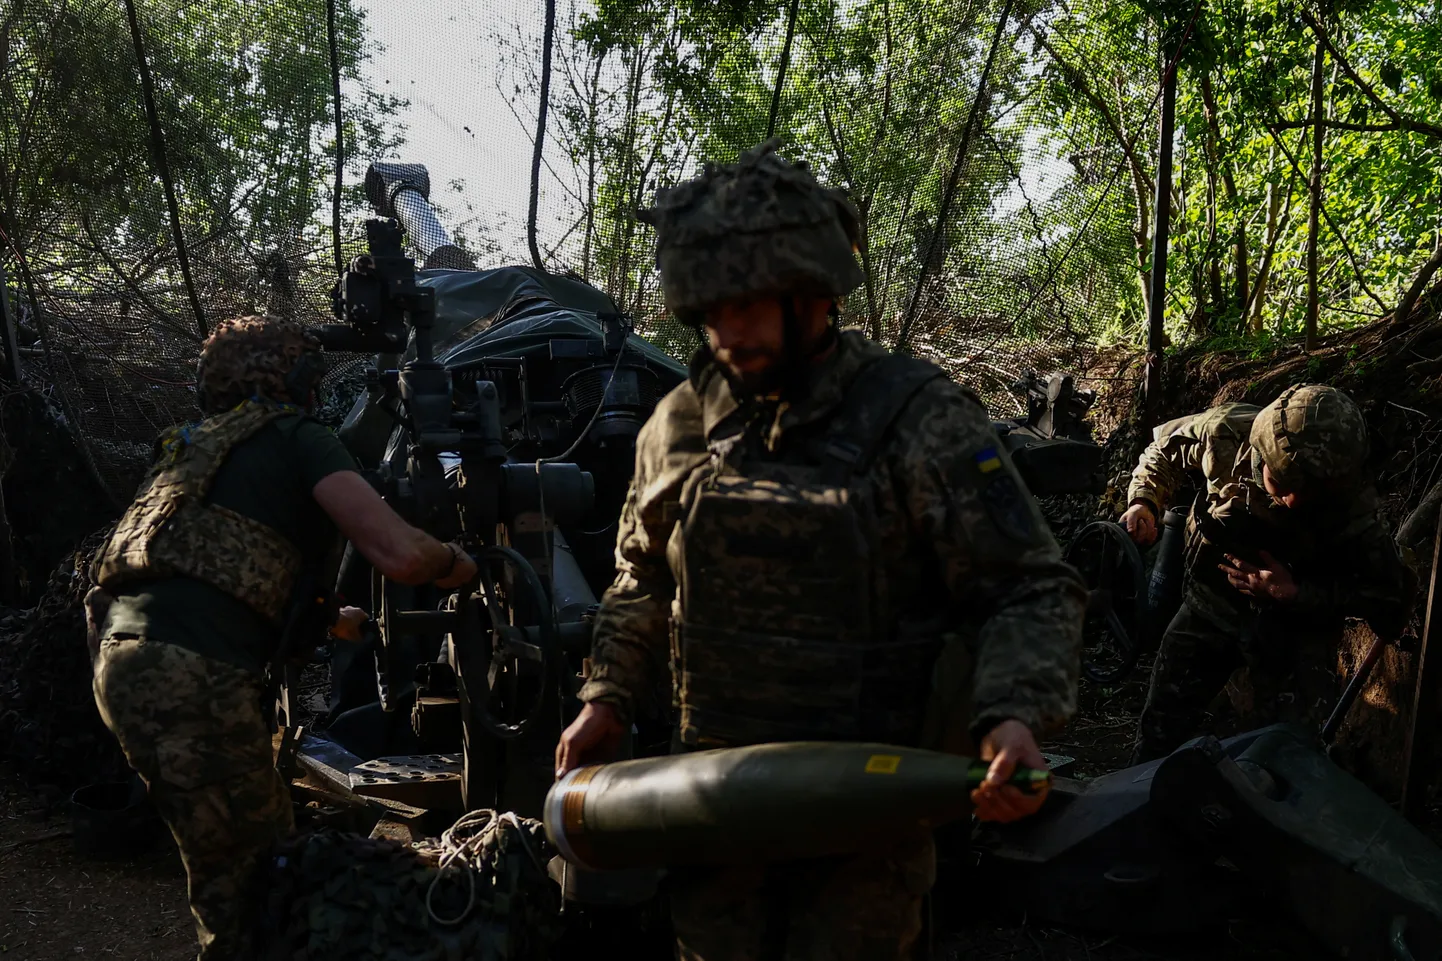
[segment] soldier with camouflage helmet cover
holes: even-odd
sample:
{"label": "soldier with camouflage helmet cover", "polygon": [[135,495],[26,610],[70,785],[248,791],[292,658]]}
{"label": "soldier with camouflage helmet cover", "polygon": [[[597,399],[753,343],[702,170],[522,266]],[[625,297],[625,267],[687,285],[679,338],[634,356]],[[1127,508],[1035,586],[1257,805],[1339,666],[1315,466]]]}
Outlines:
{"label": "soldier with camouflage helmet cover", "polygon": [[1294,385],[1265,407],[1234,402],[1160,426],[1133,473],[1123,523],[1136,542],[1145,546],[1156,538],[1157,519],[1188,483],[1202,482],[1188,527],[1186,586],[1182,605],[1163,636],[1135,746],[1134,764],[1162,756],[1194,734],[1202,712],[1238,667],[1247,666],[1256,719],[1320,722],[1335,700],[1336,651],[1343,616],[1365,618],[1380,635],[1396,633],[1405,625],[1415,584],[1380,514],[1377,492],[1366,474],[1367,432],[1362,412],[1345,392],[1323,385]]}
{"label": "soldier with camouflage helmet cover", "polygon": [[[292,827],[291,802],[273,763],[262,673],[279,648],[281,626],[304,584],[336,546],[337,527],[384,575],[407,584],[458,585],[472,578],[475,563],[455,545],[444,545],[401,520],[358,473],[354,460],[331,432],[307,416],[322,369],[317,340],[296,324],[252,315],[220,323],[203,345],[196,378],[201,421],[167,433],[133,503],[94,559],[96,586],[87,598],[97,706],[175,837],[188,875],[190,901],[203,960],[256,958],[252,918],[259,868],[273,844]],[[356,639],[364,612],[348,607],[331,630],[336,637]]]}
{"label": "soldier with camouflage helmet cover", "polygon": [[[664,399],[637,439],[636,471],[618,532],[616,580],[601,600],[582,712],[561,738],[557,773],[607,758],[667,673],[678,718],[678,751],[791,740],[873,741],[971,751],[993,762],[990,777],[973,795],[978,815],[1000,821],[1026,816],[1041,804],[1003,783],[1016,764],[1045,766],[1036,739],[1063,724],[1074,710],[1083,593],[976,399],[928,362],[892,355],[857,333],[837,331],[837,300],[859,285],[856,211],[840,193],[823,189],[804,165],[787,163],[770,142],[659,195],[642,217],[657,230],[657,259],[667,306],[697,328],[703,340],[687,380]],[[929,833],[846,857],[731,868],[673,870],[667,882],[680,956],[686,959],[818,958],[895,959],[907,957],[921,930],[921,901],[934,880],[935,854]]]}

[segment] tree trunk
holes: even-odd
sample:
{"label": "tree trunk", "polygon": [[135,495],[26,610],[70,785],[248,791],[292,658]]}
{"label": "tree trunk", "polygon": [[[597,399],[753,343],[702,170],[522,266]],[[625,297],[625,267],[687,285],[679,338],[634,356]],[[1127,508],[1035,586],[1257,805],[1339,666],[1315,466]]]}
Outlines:
{"label": "tree trunk", "polygon": [[1205,254],[1208,284],[1204,294],[1209,302],[1201,315],[1205,333],[1216,334],[1218,315],[1224,310],[1224,299],[1218,241],[1217,179],[1215,144],[1209,143],[1207,161],[1207,241]]}
{"label": "tree trunk", "polygon": [[[625,122],[623,128],[622,150],[624,157],[623,175],[617,192],[624,196],[639,195],[641,191],[633,184],[632,179],[637,154],[638,118],[643,77],[646,73],[646,55],[638,44],[632,48],[626,90]],[[629,297],[632,246],[634,230],[634,220],[629,211],[618,210],[613,213],[621,223],[620,253],[618,269],[611,285],[613,297],[623,309],[635,311],[639,306],[639,299],[634,302]]]}
{"label": "tree trunk", "polygon": [[1442,265],[1442,233],[1439,233],[1433,254],[1423,265],[1413,282],[1403,296],[1393,314],[1393,322],[1399,324],[1409,323],[1411,313],[1427,284]]}
{"label": "tree trunk", "polygon": [[[1139,165],[1131,162],[1129,169],[1133,182],[1136,218],[1133,229],[1133,240],[1138,269],[1138,280],[1144,316],[1150,316],[1151,294],[1151,271],[1148,266],[1150,262],[1152,188]],[[1117,81],[1118,106],[1118,117],[1123,115],[1121,111],[1125,107],[1121,81]],[[1118,128],[1122,133],[1125,142],[1130,142],[1127,133],[1118,120]]]}
{"label": "tree trunk", "polygon": [[598,142],[599,79],[606,52],[602,51],[596,59],[588,93],[587,164],[587,189],[585,215],[586,223],[583,245],[582,277],[587,283],[591,283],[592,254],[595,235],[595,212],[598,158]]}
{"label": "tree trunk", "polygon": [[1319,40],[1316,46],[1312,77],[1311,106],[1311,119],[1313,131],[1313,151],[1309,187],[1310,201],[1306,260],[1307,282],[1307,305],[1304,330],[1304,349],[1309,352],[1317,348],[1319,314],[1318,257],[1319,225],[1321,212],[1323,147],[1326,127],[1324,90],[1326,46]]}
{"label": "tree trunk", "polygon": [[[1233,166],[1224,156],[1214,91],[1209,73],[1202,76],[1201,89],[1210,137],[1213,144],[1224,195],[1229,204],[1236,204],[1237,190]],[[1234,299],[1240,322],[1245,322],[1250,298],[1249,285],[1249,256],[1244,226],[1239,223],[1234,227],[1233,239],[1234,281]]]}
{"label": "tree trunk", "polygon": [[1282,203],[1282,193],[1274,183],[1268,183],[1266,195],[1267,218],[1265,232],[1265,241],[1254,288],[1251,292],[1250,315],[1248,319],[1248,330],[1252,335],[1261,334],[1265,302],[1267,298],[1271,269],[1276,247],[1285,220],[1280,218]]}

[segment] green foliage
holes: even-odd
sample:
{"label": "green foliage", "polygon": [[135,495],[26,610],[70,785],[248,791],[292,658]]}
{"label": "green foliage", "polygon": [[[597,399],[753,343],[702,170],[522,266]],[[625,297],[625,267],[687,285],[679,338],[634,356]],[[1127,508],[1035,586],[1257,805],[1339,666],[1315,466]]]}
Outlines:
{"label": "green foliage", "polygon": [[[895,337],[917,300],[916,337],[943,339],[954,356],[975,344],[1053,339],[1059,329],[1089,341],[1143,338],[1152,268],[1160,67],[1175,59],[1179,68],[1166,316],[1172,341],[1225,336],[1265,348],[1301,334],[1306,315],[1312,71],[1319,39],[1293,3],[1280,0],[1074,0],[1068,4],[1019,2],[1014,8],[951,204],[937,233],[943,193],[972,108],[1000,3],[959,6],[932,0],[802,0],[777,125],[788,151],[849,192],[863,214],[866,285],[848,304],[848,318],[881,337]],[[590,181],[571,190],[577,227],[552,256],[605,285],[634,309],[655,302],[649,238],[631,215],[657,188],[692,173],[703,159],[729,159],[764,136],[790,6],[786,1],[602,0],[565,30],[557,56],[577,78],[558,102],[562,141]],[[1390,311],[1437,240],[1442,189],[1442,132],[1429,124],[1442,100],[1442,25],[1430,0],[1333,0],[1311,10],[1341,56],[1327,55],[1318,286],[1323,330],[1350,327]]]}
{"label": "green foliage", "polygon": [[[310,0],[186,2],[182,0],[136,0],[184,235],[205,268],[204,285],[264,299],[255,277],[265,275],[272,284],[278,263],[330,259],[330,208],[335,153],[331,72],[324,5]],[[122,2],[15,0],[0,15],[0,216],[13,241],[39,269],[46,263],[65,262],[68,269],[48,279],[45,286],[121,285],[115,270],[135,270],[131,281],[174,270],[172,233],[154,159],[132,37]],[[348,221],[361,212],[359,177],[365,160],[392,153],[400,141],[391,121],[401,102],[377,92],[362,79],[367,39],[359,6],[339,0],[337,26],[342,80],[347,93],[344,118],[351,187],[344,199]]]}
{"label": "green foliage", "polygon": [[[1018,371],[984,361],[998,344],[1046,348],[1143,339],[1152,277],[1159,75],[1174,58],[1179,74],[1165,315],[1172,342],[1209,339],[1266,348],[1298,337],[1306,322],[1314,64],[1321,27],[1333,48],[1324,61],[1325,132],[1317,254],[1321,328],[1335,331],[1390,312],[1438,242],[1442,204],[1441,27],[1434,0],[1333,0],[1310,6],[1279,0],[1013,0],[959,5],[941,0],[801,0],[775,125],[789,154],[848,191],[862,214],[865,285],[848,300],[845,318],[880,338],[984,369],[997,385]],[[659,189],[695,173],[704,160],[726,161],[765,138],[782,58],[791,0],[599,0],[567,6],[557,34],[548,155],[563,187],[566,231],[548,257],[609,291],[654,334],[683,351],[690,334],[662,326],[651,236],[633,216]],[[333,142],[325,6],[317,0],[137,0],[185,234],[205,264],[206,294],[236,290],[257,301],[282,292],[286,262],[328,263]],[[177,290],[168,214],[155,169],[124,3],[109,0],[11,0],[0,13],[0,224],[33,262],[70,265],[42,279],[47,288],[138,284]],[[398,102],[366,82],[367,29],[359,3],[338,2],[348,169],[344,236],[357,244],[363,162],[396,153]],[[534,110],[540,75],[534,42],[498,37],[518,118]],[[467,213],[460,185],[435,185],[442,217]],[[988,84],[981,77],[1003,9],[1009,11]],[[483,251],[488,239],[456,223],[459,243]],[[99,252],[116,250],[122,276]]]}
{"label": "green foliage", "polygon": [[[1129,283],[1125,259],[1086,260],[1111,240],[1094,230],[1079,230],[1067,188],[1041,188],[1022,170],[1035,152],[1036,106],[1044,82],[1025,43],[1024,1],[1014,7],[973,126],[966,130],[1003,3],[989,2],[963,8],[936,0],[801,0],[775,127],[788,157],[807,161],[823,181],[846,188],[862,215],[864,285],[847,303],[847,320],[891,341],[910,323],[909,338],[927,352],[964,356],[963,341],[983,351],[994,342],[1053,338],[1058,317],[1079,336],[1099,329],[1116,310],[1114,286]],[[695,173],[703,160],[728,161],[765,138],[791,5],[783,0],[727,4],[696,0],[603,0],[557,35],[556,68],[567,81],[553,107],[553,134],[568,152],[576,180],[567,186],[574,226],[552,258],[604,286],[654,330],[658,320],[650,233],[635,222],[634,210],[649,203],[655,190]],[[519,107],[537,96],[533,48],[516,45],[508,58]],[[947,183],[962,152],[958,187],[941,217]]]}

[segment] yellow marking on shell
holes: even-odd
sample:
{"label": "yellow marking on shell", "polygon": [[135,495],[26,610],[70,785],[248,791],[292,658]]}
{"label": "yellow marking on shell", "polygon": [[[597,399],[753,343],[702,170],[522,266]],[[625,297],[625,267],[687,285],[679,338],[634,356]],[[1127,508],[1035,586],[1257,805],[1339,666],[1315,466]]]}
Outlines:
{"label": "yellow marking on shell", "polygon": [[899,755],[886,755],[878,754],[870,756],[865,767],[865,772],[873,774],[894,774],[898,769],[901,759]]}

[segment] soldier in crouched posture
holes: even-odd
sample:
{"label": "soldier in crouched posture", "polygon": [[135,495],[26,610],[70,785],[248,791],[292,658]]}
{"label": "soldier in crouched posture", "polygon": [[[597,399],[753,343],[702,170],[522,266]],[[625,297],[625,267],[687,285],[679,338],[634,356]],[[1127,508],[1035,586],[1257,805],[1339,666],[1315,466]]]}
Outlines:
{"label": "soldier in crouched posture", "polygon": [[[318,342],[298,325],[251,315],[220,324],[203,346],[197,372],[200,422],[168,432],[134,502],[94,560],[97,587],[88,599],[95,659],[94,691],[101,716],[148,787],[150,796],[177,842],[188,875],[189,897],[203,961],[253,959],[253,885],[273,843],[293,827],[287,790],[273,764],[263,671],[279,649],[282,628],[303,584],[312,582],[341,532],[386,576],[406,584],[461,585],[475,575],[474,561],[455,544],[444,544],[402,521],[359,474],[354,461],[332,432],[307,416],[322,369]],[[361,612],[352,610],[334,632],[354,633]]]}

